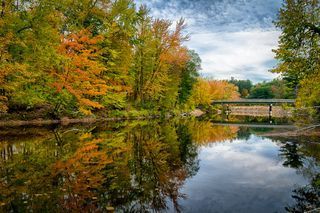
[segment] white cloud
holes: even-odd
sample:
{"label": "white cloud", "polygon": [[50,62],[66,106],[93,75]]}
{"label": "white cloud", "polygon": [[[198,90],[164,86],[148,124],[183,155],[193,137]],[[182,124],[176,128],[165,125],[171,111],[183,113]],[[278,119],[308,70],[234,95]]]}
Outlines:
{"label": "white cloud", "polygon": [[217,1],[197,0],[136,0],[137,4],[147,4],[151,11],[153,17],[169,19],[176,22],[180,17],[184,17],[189,27],[188,30],[191,35],[191,41],[186,43],[189,48],[193,49],[200,54],[202,61],[203,73],[214,77],[218,79],[227,79],[233,77],[240,79],[249,79],[255,82],[266,80],[270,80],[277,75],[268,72],[276,63],[274,56],[271,50],[276,48],[279,34],[275,29],[272,22],[276,17],[277,12],[281,5],[281,1],[275,0],[221,0]]}
{"label": "white cloud", "polygon": [[201,56],[203,63],[202,65],[204,73],[209,74],[218,79],[224,79],[229,78],[232,76],[241,79],[252,79],[258,81],[270,79],[274,78],[276,75],[267,71],[272,68],[272,64],[275,63],[272,49],[276,48],[279,32],[274,30],[266,31],[262,31],[258,29],[236,32],[200,33],[191,35],[191,39],[187,45],[191,48],[196,50]]}

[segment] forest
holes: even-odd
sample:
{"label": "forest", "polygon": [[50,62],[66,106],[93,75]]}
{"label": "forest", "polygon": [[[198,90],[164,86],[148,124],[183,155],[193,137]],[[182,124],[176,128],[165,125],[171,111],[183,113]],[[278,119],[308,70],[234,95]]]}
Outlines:
{"label": "forest", "polygon": [[68,0],[64,1],[52,0],[2,0],[0,11],[0,115],[27,112],[40,112],[41,116],[46,118],[77,117],[119,111],[149,110],[154,111],[190,110],[200,106],[209,106],[213,99],[262,98],[297,98],[297,107],[312,107],[320,104],[319,63],[319,46],[320,34],[318,1],[305,0],[301,1],[287,0],[280,11],[276,25],[282,32],[279,41],[279,47],[274,51],[279,64],[271,71],[282,75],[278,79],[253,85],[249,80],[216,80],[200,78],[201,60],[198,54],[184,45],[189,38],[184,18],[175,23],[170,20],[153,18],[147,6],[138,6],[131,0]]}
{"label": "forest", "polygon": [[187,102],[197,78],[200,67],[200,57],[193,51],[188,49],[182,42],[189,40],[185,29],[186,25],[183,19],[174,24],[170,20],[156,19],[149,15],[149,10],[142,5],[138,10],[132,0],[111,1],[107,0],[96,1],[88,0],[66,1],[49,0],[19,1],[4,0],[1,7],[0,32],[0,111],[9,113],[26,110],[44,109],[49,117],[89,115],[100,110],[127,110],[132,108],[141,109],[164,110],[174,108]]}

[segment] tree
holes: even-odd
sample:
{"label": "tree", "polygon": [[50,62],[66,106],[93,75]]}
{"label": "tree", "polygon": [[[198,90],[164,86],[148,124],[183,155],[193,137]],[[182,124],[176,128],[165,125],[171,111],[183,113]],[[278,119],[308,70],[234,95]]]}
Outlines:
{"label": "tree", "polygon": [[182,72],[181,81],[179,89],[179,103],[182,104],[186,103],[189,98],[191,95],[193,88],[194,85],[197,81],[199,75],[198,71],[199,72],[201,68],[201,60],[199,55],[193,50],[188,50],[188,54],[190,58],[187,63],[186,66]]}
{"label": "tree", "polygon": [[257,84],[252,90],[250,96],[248,97],[255,99],[270,99],[274,98],[274,94],[273,94],[270,86],[265,84]]}
{"label": "tree", "polygon": [[[280,61],[277,67],[272,71],[274,72],[281,73],[284,78],[288,81],[290,87],[294,88],[298,93],[298,106],[302,106],[307,105],[311,106],[316,101],[305,101],[308,99],[312,99],[318,93],[317,88],[311,88],[310,86],[315,84],[315,78],[320,75],[320,24],[319,26],[320,15],[319,11],[320,5],[320,0],[286,0],[280,10],[278,19],[275,25],[283,31],[280,37],[278,49],[273,51],[276,53],[276,58]],[[314,94],[312,96],[308,91],[313,89]]]}
{"label": "tree", "polygon": [[202,106],[206,107],[210,106],[212,101],[215,100],[231,100],[238,99],[240,95],[238,91],[238,89],[235,85],[223,80],[208,80],[199,78],[193,89],[192,94],[189,100],[188,101],[188,105],[193,107]]}
{"label": "tree", "polygon": [[237,86],[239,90],[240,95],[241,93],[241,98],[245,98],[248,97],[253,86],[252,82],[249,80],[240,80],[234,79],[233,76],[229,82],[228,80],[228,82],[233,84]]}
{"label": "tree", "polygon": [[44,113],[39,113],[42,118],[58,118],[62,116],[76,116],[80,114],[88,114],[101,110],[124,110],[133,107],[160,110],[168,110],[186,103],[192,92],[200,67],[201,60],[195,52],[188,50],[183,43],[189,38],[185,34],[185,23],[183,19],[177,22],[174,26],[170,20],[162,19],[154,19],[149,13],[147,8],[143,6],[137,11],[133,0],[68,0],[64,1],[52,0],[35,0],[29,1],[2,0],[0,7],[0,112],[10,111],[20,113],[44,108]]}
{"label": "tree", "polygon": [[99,56],[99,49],[97,43],[102,40],[102,36],[96,36],[92,37],[91,33],[87,30],[83,30],[76,34],[71,34],[64,38],[62,38],[62,42],[59,48],[59,50],[65,58],[65,66],[60,69],[62,70],[54,70],[51,74],[55,81],[53,85],[58,94],[64,90],[65,90],[75,97],[78,102],[78,106],[81,112],[85,114],[90,114],[92,109],[96,108],[99,109],[104,107],[99,102],[98,97],[106,94],[107,88],[106,82],[100,78],[100,74],[105,70],[105,67],[95,59]]}
{"label": "tree", "polygon": [[278,79],[274,79],[274,80],[267,82],[257,83],[259,84],[254,85],[251,91],[250,98],[255,98],[270,99],[274,98],[283,99],[288,99],[295,98],[295,96],[293,90],[292,90],[285,85],[287,85],[285,80]]}
{"label": "tree", "polygon": [[178,93],[178,89],[180,82],[180,78],[182,70],[187,62],[188,58],[187,49],[182,46],[182,42],[188,38],[182,35],[185,25],[183,20],[180,20],[176,25],[175,30],[171,30],[171,22],[167,20],[161,19],[152,20],[148,15],[148,12],[146,8],[142,6],[139,11],[138,27],[137,25],[138,32],[135,39],[134,56],[135,63],[131,70],[132,75],[134,82],[132,98],[139,104],[151,104],[156,102],[165,105],[175,103]]}
{"label": "tree", "polygon": [[224,80],[210,80],[212,81],[208,81],[208,82],[210,86],[211,99],[214,100],[231,100],[238,99],[240,95],[238,89],[238,87]]}
{"label": "tree", "polygon": [[114,2],[109,13],[107,15],[108,17],[105,22],[106,28],[102,35],[104,36],[104,40],[100,44],[102,48],[101,55],[103,65],[108,68],[108,71],[104,71],[102,74],[103,79],[108,83],[109,89],[106,94],[102,99],[102,105],[111,110],[116,109],[124,109],[127,105],[128,94],[132,92],[132,84],[129,72],[131,67],[134,63],[133,58],[134,38],[136,33],[137,14],[135,10],[135,6],[131,0],[120,0]]}

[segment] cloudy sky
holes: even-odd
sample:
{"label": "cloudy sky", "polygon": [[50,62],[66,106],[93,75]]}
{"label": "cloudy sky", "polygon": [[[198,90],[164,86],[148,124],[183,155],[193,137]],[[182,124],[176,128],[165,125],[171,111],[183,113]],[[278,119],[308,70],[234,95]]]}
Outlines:
{"label": "cloudy sky", "polygon": [[275,66],[276,62],[273,58],[274,56],[271,50],[277,47],[278,37],[280,33],[273,25],[272,21],[276,19],[278,10],[281,6],[281,0],[137,0],[138,5],[145,4],[151,9],[151,13],[154,17],[161,18],[166,18],[175,21],[182,17],[186,19],[191,40],[186,45],[190,48],[196,50],[199,54],[202,60],[203,75],[207,76],[211,76],[217,79],[229,79],[232,77],[239,79],[249,79],[255,82],[272,79],[277,76],[267,71]]}

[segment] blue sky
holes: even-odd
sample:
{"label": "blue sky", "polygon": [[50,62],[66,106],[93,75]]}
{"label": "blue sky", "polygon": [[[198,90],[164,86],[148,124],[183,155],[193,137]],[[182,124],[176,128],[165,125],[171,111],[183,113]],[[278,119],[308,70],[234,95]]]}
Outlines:
{"label": "blue sky", "polygon": [[157,18],[164,18],[176,21],[182,17],[186,19],[188,26],[187,30],[192,38],[185,44],[190,48],[196,50],[202,59],[202,74],[206,76],[211,76],[217,79],[229,79],[232,77],[239,79],[249,79],[255,82],[259,82],[265,80],[270,80],[277,76],[268,71],[276,65],[272,51],[277,47],[280,32],[273,25],[273,21],[276,19],[278,10],[281,6],[281,0],[137,0],[137,5],[146,4],[150,9],[153,16]]}

